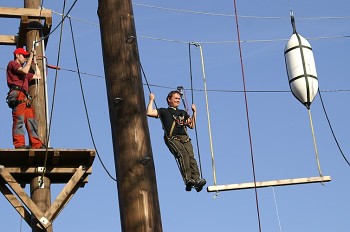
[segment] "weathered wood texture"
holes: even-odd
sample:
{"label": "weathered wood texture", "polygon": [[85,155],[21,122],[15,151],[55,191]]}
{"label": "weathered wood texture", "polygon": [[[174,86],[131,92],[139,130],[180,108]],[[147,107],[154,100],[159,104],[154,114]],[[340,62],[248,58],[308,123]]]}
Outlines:
{"label": "weathered wood texture", "polygon": [[100,0],[98,6],[98,13],[100,24],[103,57],[112,135],[116,170],[120,213],[122,232],[129,232],[133,231],[144,232],[158,232],[162,231],[160,211],[156,181],[155,170],[146,115],[146,109],[140,67],[136,33],[131,0]]}
{"label": "weathered wood texture", "polygon": [[297,178],[295,179],[287,179],[268,181],[246,183],[236,184],[220,185],[212,186],[208,186],[207,189],[208,192],[226,191],[231,190],[238,190],[254,188],[259,188],[268,187],[279,186],[292,185],[303,184],[328,182],[332,180],[330,176],[323,176],[321,177]]}

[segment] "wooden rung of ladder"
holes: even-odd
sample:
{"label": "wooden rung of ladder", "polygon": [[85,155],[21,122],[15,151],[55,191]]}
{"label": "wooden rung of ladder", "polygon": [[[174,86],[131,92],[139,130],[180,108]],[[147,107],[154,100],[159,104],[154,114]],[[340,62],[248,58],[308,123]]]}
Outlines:
{"label": "wooden rung of ladder", "polygon": [[299,178],[293,179],[286,179],[269,181],[255,182],[257,183],[252,182],[250,183],[232,184],[224,185],[208,186],[207,188],[207,192],[216,192],[221,191],[238,190],[256,188],[270,187],[274,186],[295,185],[299,184],[320,183],[332,181],[330,176],[322,176],[320,177]]}

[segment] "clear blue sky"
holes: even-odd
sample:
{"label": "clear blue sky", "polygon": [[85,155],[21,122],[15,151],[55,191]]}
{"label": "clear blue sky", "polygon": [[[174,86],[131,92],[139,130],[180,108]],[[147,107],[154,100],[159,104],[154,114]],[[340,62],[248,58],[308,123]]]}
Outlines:
{"label": "clear blue sky", "polygon": [[[347,0],[272,1],[237,1],[245,79],[247,91],[248,105],[256,178],[260,181],[319,176],[307,109],[290,93],[283,55],[285,45],[292,33],[289,14],[291,8],[294,12],[298,32],[307,39],[313,47],[320,88],[325,108],[338,141],[345,154],[350,159],[350,147],[348,141],[350,130],[348,103],[350,99],[349,64],[350,37],[349,14],[350,4]],[[168,92],[180,85],[190,89],[188,42],[200,42],[203,49],[207,82],[216,172],[218,184],[244,183],[253,181],[250,148],[240,62],[239,58],[233,1],[170,1],[141,0],[133,2],[134,13],[141,61],[152,89],[155,94],[158,107],[166,105],[165,97]],[[300,185],[258,189],[258,199],[262,232],[332,232],[349,232],[349,167],[342,157],[331,133],[319,96],[317,96],[311,106],[317,146],[323,174],[332,176],[332,181],[324,185],[318,184]],[[195,231],[227,231],[254,232],[259,231],[254,190],[246,190],[222,192],[214,199],[214,193],[200,192],[186,192],[175,161],[163,143],[160,120],[148,119],[157,178],[157,183],[163,228],[164,232]],[[107,102],[97,9],[98,1],[78,1],[71,13],[79,61],[80,71],[91,75],[82,75],[85,94],[94,137],[100,155],[109,171],[115,175],[111,133]],[[63,31],[58,77],[51,133],[51,145],[55,148],[93,148],[88,128],[77,74],[68,70],[76,70],[68,20]],[[98,231],[111,232],[121,231],[116,183],[110,179],[96,158],[88,185],[78,191],[54,222],[54,231],[65,232],[81,231],[92,232]],[[199,49],[192,47],[192,68],[195,88],[194,97],[198,112],[198,136],[203,174],[209,185],[213,185],[212,161],[209,144],[208,126]],[[5,69],[15,47],[0,46],[0,65],[3,81],[0,90],[3,99],[0,103],[0,147],[11,148],[11,113],[5,102],[7,90],[5,83]],[[31,230],[20,217],[4,197],[0,196],[0,231],[12,232]],[[56,65],[58,55],[59,29],[50,36],[46,54],[49,64]],[[44,7],[53,10],[53,28],[59,23],[64,1],[44,1]],[[0,34],[16,34],[19,23],[17,19],[1,19]],[[0,0],[0,7],[23,7],[23,1],[10,1]],[[49,69],[49,105],[51,105],[55,72]],[[53,185],[53,200],[63,186]],[[147,102],[149,92],[145,85],[144,93]],[[66,4],[66,11],[74,1],[70,0]],[[190,90],[186,96],[191,103]],[[195,142],[194,131],[190,131],[191,136]]]}

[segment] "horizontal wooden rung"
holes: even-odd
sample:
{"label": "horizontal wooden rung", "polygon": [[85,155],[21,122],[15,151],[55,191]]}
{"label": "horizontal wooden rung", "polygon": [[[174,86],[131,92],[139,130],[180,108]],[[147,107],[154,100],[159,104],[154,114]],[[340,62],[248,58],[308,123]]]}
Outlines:
{"label": "horizontal wooden rung", "polygon": [[224,185],[208,186],[207,188],[207,192],[216,192],[221,191],[238,190],[256,188],[270,187],[275,186],[294,185],[301,184],[318,183],[323,182],[327,182],[331,181],[331,177],[329,176],[322,176],[318,177],[301,178],[291,179],[286,179],[269,181],[255,182],[257,183],[252,182],[250,183],[232,184]]}
{"label": "horizontal wooden rung", "polygon": [[17,37],[12,35],[0,35],[0,45],[16,45],[16,43]]}
{"label": "horizontal wooden rung", "polygon": [[0,7],[0,18],[20,18],[23,16],[27,16],[31,18],[42,19],[44,19],[52,16],[52,11],[48,9],[43,9],[23,8],[14,8]]}

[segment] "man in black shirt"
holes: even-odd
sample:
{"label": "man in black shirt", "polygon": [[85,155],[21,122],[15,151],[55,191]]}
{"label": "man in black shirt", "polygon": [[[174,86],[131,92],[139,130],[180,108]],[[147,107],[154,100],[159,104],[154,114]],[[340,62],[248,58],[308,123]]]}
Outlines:
{"label": "man in black shirt", "polygon": [[178,162],[179,168],[186,186],[186,191],[191,191],[193,186],[198,192],[201,191],[206,183],[206,180],[200,178],[197,162],[194,156],[193,147],[190,139],[187,133],[187,127],[192,129],[195,127],[196,115],[196,106],[192,103],[192,109],[193,113],[192,117],[184,110],[178,109],[181,98],[181,93],[178,91],[171,91],[166,98],[168,104],[168,108],[161,108],[157,109],[153,108],[153,103],[156,96],[152,93],[149,95],[149,103],[147,107],[147,116],[151,117],[160,118],[164,131],[164,137],[165,143]]}

